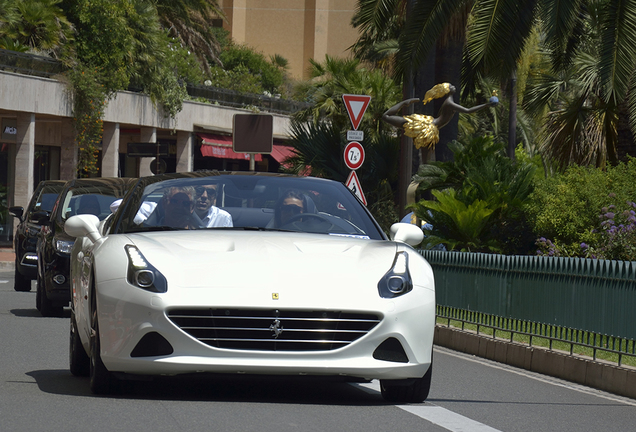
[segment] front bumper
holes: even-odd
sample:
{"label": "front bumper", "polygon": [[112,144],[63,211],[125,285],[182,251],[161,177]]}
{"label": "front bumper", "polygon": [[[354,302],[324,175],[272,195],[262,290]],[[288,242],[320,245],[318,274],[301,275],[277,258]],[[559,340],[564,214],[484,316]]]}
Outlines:
{"label": "front bumper", "polygon": [[[148,375],[169,375],[211,372],[280,375],[334,375],[373,379],[402,379],[423,377],[431,362],[435,315],[434,291],[417,287],[410,293],[399,298],[387,300],[378,298],[362,306],[359,301],[338,305],[337,310],[356,311],[373,313],[381,317],[381,321],[367,333],[347,346],[329,351],[259,351],[216,348],[201,342],[180,329],[166,316],[166,311],[176,308],[201,307],[245,307],[245,298],[237,293],[234,304],[226,298],[223,304],[212,304],[209,293],[202,295],[202,289],[171,289],[165,294],[151,293],[131,286],[124,280],[111,280],[98,284],[98,299],[101,357],[107,369],[113,372]],[[169,344],[171,353],[167,355],[130,356],[148,334],[157,334]],[[379,360],[373,356],[379,346],[389,338],[399,341],[408,361]],[[330,304],[314,299],[304,305],[275,302],[275,307],[281,309],[334,310],[332,298]],[[272,309],[272,304],[264,304],[262,309]]]}

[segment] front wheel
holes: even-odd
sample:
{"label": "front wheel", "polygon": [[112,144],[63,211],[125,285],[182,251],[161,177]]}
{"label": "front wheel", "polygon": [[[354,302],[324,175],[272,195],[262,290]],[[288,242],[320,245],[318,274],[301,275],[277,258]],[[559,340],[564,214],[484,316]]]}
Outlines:
{"label": "front wheel", "polygon": [[117,388],[117,379],[108,370],[103,363],[101,359],[100,352],[101,348],[100,345],[99,330],[97,321],[95,316],[93,323],[92,335],[90,343],[91,347],[90,352],[90,369],[89,373],[90,379],[90,389],[95,394],[107,395],[116,392]]}
{"label": "front wheel", "polygon": [[45,285],[41,277],[40,278],[38,274],[37,283],[37,293],[36,298],[37,308],[40,312],[43,317],[56,317],[62,315],[63,308],[59,306],[54,306],[50,299],[47,297]]}
{"label": "front wheel", "polygon": [[14,286],[14,290],[20,292],[27,292],[31,290],[31,279],[21,274],[18,269],[18,265],[17,260],[15,266]]}
{"label": "front wheel", "polygon": [[422,378],[418,378],[414,380],[380,380],[381,392],[384,399],[390,402],[405,403],[420,403],[426,400],[429,394],[430,390],[432,374],[432,362],[428,370]]}
{"label": "front wheel", "polygon": [[69,356],[69,367],[72,374],[76,376],[88,376],[90,371],[90,359],[83,346],[79,335],[74,315],[72,314],[70,322],[70,333]]}

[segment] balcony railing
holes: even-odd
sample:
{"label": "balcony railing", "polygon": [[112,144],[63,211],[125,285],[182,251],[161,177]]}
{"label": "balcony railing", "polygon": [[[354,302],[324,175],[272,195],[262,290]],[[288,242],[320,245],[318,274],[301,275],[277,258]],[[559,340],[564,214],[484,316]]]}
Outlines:
{"label": "balcony railing", "polygon": [[44,77],[48,78],[61,73],[67,69],[62,62],[48,57],[0,49],[0,69],[6,71],[29,75]]}

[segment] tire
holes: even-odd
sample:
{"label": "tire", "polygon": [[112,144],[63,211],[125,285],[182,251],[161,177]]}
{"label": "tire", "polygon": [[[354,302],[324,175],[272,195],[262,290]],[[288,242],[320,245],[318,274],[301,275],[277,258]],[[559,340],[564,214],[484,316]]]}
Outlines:
{"label": "tire", "polygon": [[412,383],[411,380],[404,380],[404,382],[400,382],[399,380],[381,380],[380,383],[382,396],[386,401],[398,403],[420,403],[425,401],[429,395],[432,375],[432,362],[428,370],[422,378],[415,379]]}
{"label": "tire", "polygon": [[63,308],[59,306],[54,306],[52,302],[48,298],[46,294],[46,289],[43,281],[38,274],[37,285],[37,293],[36,298],[37,308],[40,312],[43,317],[58,317],[62,315]]}
{"label": "tire", "polygon": [[90,362],[90,369],[89,373],[90,379],[90,388],[93,394],[103,395],[114,394],[118,389],[118,384],[117,380],[107,369],[101,360],[100,351],[99,327],[96,319],[95,318],[91,339]]}
{"label": "tire", "polygon": [[85,350],[81,342],[78,332],[76,321],[74,315],[72,314],[70,322],[70,332],[69,355],[69,369],[74,376],[89,376],[90,370],[90,359]]}
{"label": "tire", "polygon": [[17,260],[15,266],[14,286],[14,290],[20,292],[27,292],[31,291],[31,279],[22,275],[18,269],[18,265]]}

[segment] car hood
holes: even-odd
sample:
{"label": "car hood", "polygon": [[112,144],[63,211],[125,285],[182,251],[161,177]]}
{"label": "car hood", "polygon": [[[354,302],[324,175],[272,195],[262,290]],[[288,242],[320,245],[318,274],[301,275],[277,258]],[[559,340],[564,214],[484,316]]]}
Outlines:
{"label": "car hood", "polygon": [[[272,232],[222,231],[197,232],[158,232],[129,235],[129,239],[135,244],[149,262],[167,277],[170,292],[178,286],[185,289],[212,288],[229,292],[240,290],[247,306],[256,298],[262,297],[264,293],[271,298],[275,293],[285,293],[286,298],[319,292],[325,299],[337,295],[341,300],[350,295],[353,304],[361,293],[377,293],[377,283],[392,266],[397,246],[394,242],[336,236]],[[256,299],[254,305],[261,303]]]}

